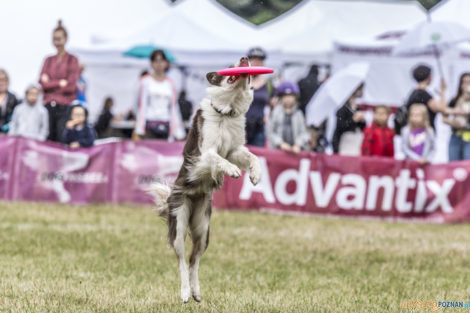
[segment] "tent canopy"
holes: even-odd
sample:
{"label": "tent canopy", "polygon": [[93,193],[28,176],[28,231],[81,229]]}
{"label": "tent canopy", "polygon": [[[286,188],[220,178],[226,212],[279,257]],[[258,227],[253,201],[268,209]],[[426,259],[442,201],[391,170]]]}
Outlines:
{"label": "tent canopy", "polygon": [[439,21],[449,21],[458,22],[470,28],[470,21],[469,17],[470,7],[470,1],[466,0],[442,0],[441,2],[431,9],[431,16],[432,20]]}
{"label": "tent canopy", "polygon": [[260,30],[267,42],[267,46],[271,48],[281,48],[284,54],[300,61],[308,61],[315,57],[324,57],[329,55],[333,49],[333,41],[337,39],[345,39],[356,36],[369,37],[399,28],[406,29],[413,25],[426,19],[426,13],[423,7],[416,1],[375,1],[317,0],[310,0],[303,2],[290,11],[263,25]]}
{"label": "tent canopy", "polygon": [[4,1],[0,13],[0,23],[2,30],[2,45],[0,52],[1,67],[6,69],[10,76],[10,88],[21,97],[27,85],[33,82],[37,82],[43,61],[45,57],[55,52],[52,42],[52,30],[56,27],[58,19],[62,19],[64,26],[68,32],[68,47],[89,45],[98,29],[102,37],[127,36],[148,25],[150,20],[157,18],[171,8],[166,1],[144,0],[127,1],[123,0],[104,0],[100,1],[90,0],[71,1],[55,0],[31,1],[26,0]]}

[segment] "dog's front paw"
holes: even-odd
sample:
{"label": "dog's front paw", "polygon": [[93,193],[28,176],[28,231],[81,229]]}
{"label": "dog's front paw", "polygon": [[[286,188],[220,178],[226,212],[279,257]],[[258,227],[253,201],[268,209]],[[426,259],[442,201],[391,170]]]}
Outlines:
{"label": "dog's front paw", "polygon": [[236,166],[236,165],[229,163],[225,168],[224,170],[226,174],[233,178],[238,178],[240,177],[242,173],[241,169]]}
{"label": "dog's front paw", "polygon": [[253,185],[257,185],[259,183],[260,179],[260,174],[259,172],[255,172],[253,170],[250,174],[250,181],[251,181]]}
{"label": "dog's front paw", "polygon": [[256,163],[251,165],[249,170],[250,174],[250,181],[251,181],[253,185],[257,185],[259,183],[261,175],[261,171],[260,167],[258,163]]}

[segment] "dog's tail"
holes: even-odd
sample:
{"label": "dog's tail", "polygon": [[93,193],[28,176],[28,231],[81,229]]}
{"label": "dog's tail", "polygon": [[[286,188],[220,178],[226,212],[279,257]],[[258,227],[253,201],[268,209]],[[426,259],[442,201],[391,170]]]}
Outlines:
{"label": "dog's tail", "polygon": [[157,183],[153,185],[146,191],[154,197],[154,201],[156,205],[155,210],[159,215],[160,216],[166,220],[168,219],[169,213],[169,209],[167,200],[171,193],[171,187],[167,184]]}

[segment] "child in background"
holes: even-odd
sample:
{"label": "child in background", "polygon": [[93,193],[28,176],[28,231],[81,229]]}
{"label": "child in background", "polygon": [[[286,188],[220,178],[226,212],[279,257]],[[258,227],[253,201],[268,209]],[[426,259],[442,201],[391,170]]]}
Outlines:
{"label": "child in background", "polygon": [[429,164],[435,151],[434,132],[431,126],[427,107],[422,104],[413,104],[410,108],[409,112],[408,123],[401,131],[403,152],[404,151],[406,158],[418,161],[421,165]]}
{"label": "child in background", "polygon": [[277,91],[280,102],[272,112],[267,124],[267,130],[268,140],[271,148],[277,148],[289,152],[298,153],[303,149],[307,148],[310,137],[306,127],[303,114],[297,107],[297,98],[299,94],[298,88],[294,83],[288,82],[284,82],[279,85]]}
{"label": "child in background", "polygon": [[72,106],[70,112],[70,117],[65,126],[66,126],[62,135],[62,143],[67,144],[71,148],[89,147],[93,145],[96,136],[93,128],[88,125],[87,121],[88,113],[86,109],[79,104]]}
{"label": "child in background", "polygon": [[48,135],[49,131],[48,111],[42,104],[40,97],[40,87],[36,85],[32,85],[26,89],[25,100],[20,105],[16,106],[13,112],[12,120],[9,126],[9,135],[14,136],[20,136],[45,141]]}
{"label": "child in background", "polygon": [[362,156],[373,156],[394,157],[394,144],[393,140],[395,134],[393,130],[387,125],[390,114],[390,109],[385,106],[376,106],[374,109],[373,123],[363,131],[364,136],[361,148]]}

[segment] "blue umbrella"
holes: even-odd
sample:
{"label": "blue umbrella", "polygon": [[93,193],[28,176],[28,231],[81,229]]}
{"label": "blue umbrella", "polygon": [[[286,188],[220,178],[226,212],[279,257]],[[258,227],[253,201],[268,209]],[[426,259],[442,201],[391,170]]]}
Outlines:
{"label": "blue umbrella", "polygon": [[[151,45],[136,45],[138,46],[134,46],[128,50],[123,53],[126,56],[134,57],[139,58],[149,58],[151,54],[154,50],[161,49],[161,48]],[[175,58],[168,50],[164,49],[161,50],[163,50],[166,57],[171,63],[175,62]]]}

